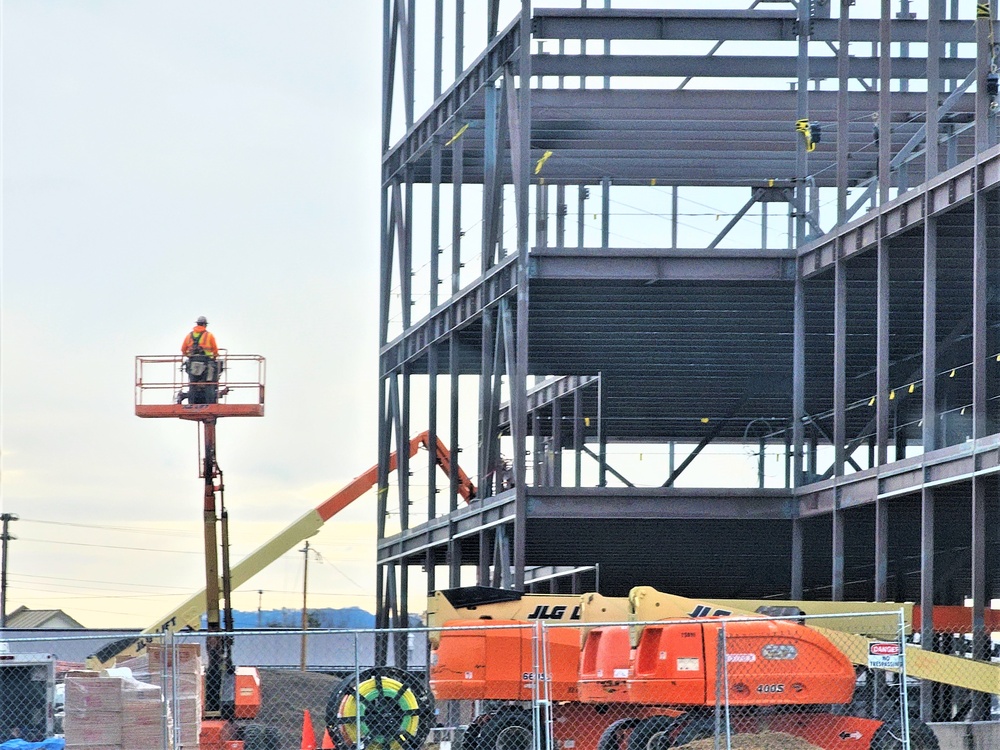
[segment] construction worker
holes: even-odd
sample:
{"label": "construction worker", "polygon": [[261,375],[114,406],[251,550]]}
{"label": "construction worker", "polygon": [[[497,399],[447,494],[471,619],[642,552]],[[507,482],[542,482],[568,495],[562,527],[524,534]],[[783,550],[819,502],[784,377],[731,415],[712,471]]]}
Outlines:
{"label": "construction worker", "polygon": [[219,350],[215,337],[207,328],[208,320],[203,316],[199,316],[192,331],[188,333],[182,344],[181,351],[185,358],[184,367],[191,384],[211,384],[209,385],[192,385],[188,391],[179,393],[177,398],[178,404],[186,398],[191,404],[217,403],[217,386],[222,364],[218,357]]}

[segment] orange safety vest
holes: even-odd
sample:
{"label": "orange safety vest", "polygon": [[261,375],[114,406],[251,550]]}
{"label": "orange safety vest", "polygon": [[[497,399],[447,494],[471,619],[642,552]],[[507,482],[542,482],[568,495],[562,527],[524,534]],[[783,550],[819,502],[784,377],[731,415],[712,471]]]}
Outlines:
{"label": "orange safety vest", "polygon": [[186,356],[190,356],[192,348],[196,346],[200,346],[206,356],[213,358],[217,357],[218,347],[214,335],[202,326],[196,326],[186,337],[181,347],[182,354]]}

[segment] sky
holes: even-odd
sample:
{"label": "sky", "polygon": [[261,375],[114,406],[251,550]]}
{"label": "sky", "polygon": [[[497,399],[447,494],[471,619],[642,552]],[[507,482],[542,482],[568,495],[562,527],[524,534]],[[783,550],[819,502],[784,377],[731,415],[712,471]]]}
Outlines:
{"label": "sky", "polygon": [[[197,316],[206,315],[221,346],[236,354],[257,354],[267,358],[266,417],[223,420],[218,427],[218,461],[224,472],[235,562],[375,463],[382,3],[342,0],[240,1],[0,0],[0,106],[2,193],[0,226],[0,510],[21,516],[11,527],[8,608],[61,608],[88,627],[146,627],[205,585],[196,425],[178,420],[141,420],[134,415],[134,357],[174,353]],[[374,608],[375,511],[371,492],[311,539],[309,606]],[[634,230],[612,223],[612,244],[656,248],[669,234],[669,190],[660,186],[640,194],[614,192],[613,216],[630,216]],[[292,550],[234,594],[233,605],[245,610],[301,607],[303,553]],[[747,195],[716,193],[682,195],[681,246],[704,246]],[[663,482],[666,453],[631,447],[614,459],[638,484]],[[720,481],[719,460],[757,476],[753,452],[735,446],[686,473],[688,486]],[[418,114],[430,99],[429,46],[418,41]],[[479,52],[486,24],[468,3],[466,64]],[[752,215],[725,242],[755,243],[761,232]],[[476,222],[469,221],[465,274],[477,268]],[[475,456],[475,414],[462,437],[466,457]],[[769,482],[783,482],[783,466],[775,456],[768,463]],[[772,238],[784,247],[785,217],[775,216]],[[415,232],[427,232],[426,212],[417,204]],[[501,27],[520,3],[505,0],[501,10]],[[599,238],[597,217],[588,214],[587,238]],[[426,285],[426,263],[420,263],[416,283]],[[442,226],[451,226],[446,191]],[[445,60],[445,87],[455,65]],[[445,39],[452,33],[447,2]]]}
{"label": "sky", "polygon": [[[235,561],[375,463],[381,3],[327,2],[48,2],[5,0],[2,4],[2,391],[2,510],[21,516],[11,527],[8,609],[60,607],[87,626],[144,627],[204,584],[196,425],[176,420],[140,420],[133,412],[133,357],[144,354],[173,354],[198,315],[207,316],[221,346],[233,352],[267,357],[267,413],[263,419],[223,420],[218,427],[219,463],[225,474]],[[366,497],[312,541],[320,556],[310,566],[310,606],[374,606],[374,507]],[[303,555],[293,551],[233,601],[238,608],[298,606]]]}

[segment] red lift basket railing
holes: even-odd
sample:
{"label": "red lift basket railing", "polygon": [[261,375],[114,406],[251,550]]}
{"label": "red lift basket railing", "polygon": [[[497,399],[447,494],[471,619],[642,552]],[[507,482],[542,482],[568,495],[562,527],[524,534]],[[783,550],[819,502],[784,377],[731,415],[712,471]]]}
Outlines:
{"label": "red lift basket railing", "polygon": [[258,355],[234,355],[220,349],[218,360],[223,366],[217,385],[218,403],[203,404],[179,402],[179,396],[188,391],[190,385],[184,367],[185,357],[166,355],[142,355],[135,358],[135,413],[140,418],[176,418],[198,420],[215,417],[264,417],[265,385],[265,359]]}

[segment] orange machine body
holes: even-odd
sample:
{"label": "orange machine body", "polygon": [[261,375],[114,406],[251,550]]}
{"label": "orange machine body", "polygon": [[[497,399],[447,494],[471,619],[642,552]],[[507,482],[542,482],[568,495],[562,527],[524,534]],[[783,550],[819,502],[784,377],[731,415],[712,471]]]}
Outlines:
{"label": "orange machine body", "polygon": [[[746,706],[844,704],[851,700],[855,684],[855,674],[851,662],[821,634],[787,621],[729,621],[725,626],[729,706]],[[718,662],[719,644],[723,626],[719,620],[693,620],[686,622],[647,626],[640,637],[628,683],[629,698],[632,702],[692,706],[714,705],[717,698],[717,676],[722,671]],[[612,655],[609,661],[618,663]]]}
{"label": "orange machine body", "polygon": [[[596,627],[588,631],[581,653],[579,628],[548,628],[546,632],[553,736],[558,746],[586,750],[631,746],[631,733],[644,718],[663,717],[665,731],[679,736],[687,722],[708,721],[717,700],[717,675],[725,674],[729,706],[745,708],[733,718],[735,732],[758,732],[765,728],[797,736],[824,750],[840,750],[847,736],[856,750],[867,750],[883,721],[811,710],[753,711],[748,707],[806,706],[850,703],[856,683],[852,663],[821,634],[792,622],[762,620],[726,621],[713,618],[645,625],[636,648],[632,650],[628,626]],[[447,622],[431,660],[431,688],[436,698],[529,702],[535,693],[533,665],[541,658],[532,650],[538,627],[511,620],[467,620]],[[717,655],[724,621],[727,661],[720,665]],[[619,710],[608,711],[607,703],[629,704],[627,720]],[[610,735],[618,738],[609,744],[603,740]]]}
{"label": "orange machine body", "polygon": [[440,700],[458,700],[462,699],[530,701],[535,693],[536,664],[546,664],[551,700],[560,701],[577,700],[581,635],[579,628],[554,628],[547,631],[548,654],[534,654],[535,628],[518,621],[488,620],[447,621],[438,646],[432,656],[430,684],[435,697]]}
{"label": "orange machine body", "polygon": [[253,719],[257,717],[261,707],[261,682],[259,672],[255,667],[236,667],[235,682],[235,695],[234,718],[241,719]]}
{"label": "orange machine body", "polygon": [[608,702],[631,701],[628,691],[628,679],[631,675],[632,655],[629,626],[607,626],[593,628],[587,633],[580,661],[579,690],[581,701],[592,702]]}

